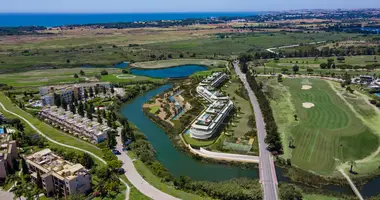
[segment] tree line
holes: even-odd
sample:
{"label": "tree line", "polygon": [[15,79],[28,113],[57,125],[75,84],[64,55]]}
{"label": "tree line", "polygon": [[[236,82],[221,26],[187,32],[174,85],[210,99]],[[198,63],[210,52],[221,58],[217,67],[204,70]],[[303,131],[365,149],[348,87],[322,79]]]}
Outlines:
{"label": "tree line", "polygon": [[269,101],[265,95],[262,91],[262,85],[257,83],[254,73],[249,70],[247,70],[246,77],[249,84],[251,88],[255,94],[257,98],[259,105],[261,109],[265,124],[265,127],[267,134],[265,141],[268,145],[268,150],[275,154],[281,154],[283,150],[282,145],[280,134],[279,134],[277,125],[275,121],[273,116],[273,112]]}

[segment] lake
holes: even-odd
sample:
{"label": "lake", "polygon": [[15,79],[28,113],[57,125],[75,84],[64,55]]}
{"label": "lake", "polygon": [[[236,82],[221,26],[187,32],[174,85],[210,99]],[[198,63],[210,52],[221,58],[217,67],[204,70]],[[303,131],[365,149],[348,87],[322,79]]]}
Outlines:
{"label": "lake", "polygon": [[147,76],[155,78],[184,78],[189,76],[196,72],[208,70],[208,68],[204,66],[198,65],[186,65],[182,66],[179,66],[166,68],[152,69],[151,69],[131,68],[131,73],[135,75]]}

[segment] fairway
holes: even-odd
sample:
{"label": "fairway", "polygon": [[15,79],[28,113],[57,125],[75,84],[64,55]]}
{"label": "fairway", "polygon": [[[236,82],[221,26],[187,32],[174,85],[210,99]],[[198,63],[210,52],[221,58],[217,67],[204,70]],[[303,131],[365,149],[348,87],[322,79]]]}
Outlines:
{"label": "fairway", "polygon": [[[313,171],[319,174],[328,175],[334,171],[337,164],[348,161],[361,159],[369,155],[376,150],[379,144],[378,137],[370,131],[338,95],[336,95],[328,83],[323,80],[313,79],[309,79],[308,81],[312,88],[307,90],[302,89],[305,79],[286,79],[283,83],[287,88],[290,93],[293,106],[298,117],[298,121],[294,122],[292,126],[284,130],[288,130],[287,137],[292,135],[295,147],[291,152],[291,159],[293,164],[307,170]],[[303,106],[306,101],[315,105],[307,108]],[[286,126],[286,124],[279,124],[279,126]],[[288,144],[284,144],[286,149]]]}

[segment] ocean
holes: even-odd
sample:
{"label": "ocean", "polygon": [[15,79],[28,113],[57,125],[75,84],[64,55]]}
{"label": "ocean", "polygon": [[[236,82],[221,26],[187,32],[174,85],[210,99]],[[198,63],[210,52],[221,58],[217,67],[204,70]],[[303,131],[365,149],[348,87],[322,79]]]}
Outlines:
{"label": "ocean", "polygon": [[206,18],[226,16],[250,16],[258,14],[254,12],[195,12],[193,13],[136,13],[114,14],[38,14],[0,13],[0,27],[34,26],[41,26],[50,27],[66,25],[90,24],[97,23],[124,22],[144,21],[159,20],[178,20],[190,18]]}

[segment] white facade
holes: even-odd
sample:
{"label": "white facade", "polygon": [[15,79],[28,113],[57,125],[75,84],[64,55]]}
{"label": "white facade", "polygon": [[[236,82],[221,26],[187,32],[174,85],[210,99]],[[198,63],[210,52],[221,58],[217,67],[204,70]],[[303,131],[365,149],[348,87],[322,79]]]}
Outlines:
{"label": "white facade", "polygon": [[58,125],[62,129],[66,130],[76,135],[81,135],[85,137],[90,139],[93,143],[99,143],[103,141],[107,138],[107,131],[112,130],[108,126],[100,124],[99,123],[83,117],[77,114],[74,114],[61,108],[57,108],[56,106],[52,106],[44,109],[38,114],[42,117],[49,122]]}
{"label": "white facade", "polygon": [[197,93],[201,96],[211,104],[196,120],[192,125],[190,129],[190,134],[192,138],[199,139],[203,140],[212,137],[219,127],[225,118],[227,117],[234,106],[232,101],[214,88],[217,87],[229,77],[224,73],[220,72],[216,72],[211,75],[204,80],[198,85],[196,89]]}

